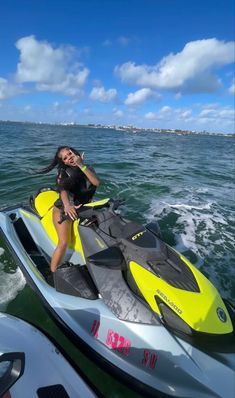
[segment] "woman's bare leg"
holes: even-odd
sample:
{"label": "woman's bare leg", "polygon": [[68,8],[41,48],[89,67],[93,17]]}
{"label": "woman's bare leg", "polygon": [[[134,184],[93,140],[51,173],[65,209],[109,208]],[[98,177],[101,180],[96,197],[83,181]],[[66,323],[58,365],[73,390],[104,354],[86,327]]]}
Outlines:
{"label": "woman's bare leg", "polygon": [[54,206],[53,211],[53,222],[57,232],[58,238],[58,243],[56,248],[52,256],[50,268],[51,268],[51,272],[55,272],[58,266],[62,260],[67,248],[70,237],[71,230],[72,220],[67,220],[63,221],[60,225],[58,222],[60,220],[61,214],[60,210]]}

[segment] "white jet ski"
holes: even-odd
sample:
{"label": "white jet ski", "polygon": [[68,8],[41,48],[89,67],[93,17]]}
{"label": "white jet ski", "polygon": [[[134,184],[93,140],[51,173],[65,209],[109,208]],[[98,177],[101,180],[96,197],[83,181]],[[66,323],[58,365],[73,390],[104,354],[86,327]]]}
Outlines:
{"label": "white jet ski", "polygon": [[57,347],[41,332],[36,328],[20,319],[0,312],[0,397],[11,398],[47,398],[51,397],[66,398],[95,398],[97,396],[59,351]]}

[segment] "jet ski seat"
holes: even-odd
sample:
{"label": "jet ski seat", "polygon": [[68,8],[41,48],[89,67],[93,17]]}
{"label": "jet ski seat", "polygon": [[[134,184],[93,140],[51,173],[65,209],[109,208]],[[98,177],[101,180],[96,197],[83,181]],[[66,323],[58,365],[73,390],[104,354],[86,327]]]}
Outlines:
{"label": "jet ski seat", "polygon": [[96,215],[98,225],[100,230],[115,239],[127,238],[133,235],[142,230],[143,230],[143,226],[131,221],[128,221],[123,219],[118,215],[116,215],[111,212],[104,211]]}
{"label": "jet ski seat", "polygon": [[122,223],[119,217],[116,217],[113,223],[109,226],[109,230],[110,234],[113,238],[116,238],[121,239],[119,238],[125,239],[133,235],[134,235],[142,230],[143,230],[143,226],[140,225],[134,222],[124,222]]}
{"label": "jet ski seat", "polygon": [[30,206],[41,218],[45,216],[50,209],[52,209],[53,206],[55,202],[59,197],[59,196],[58,192],[54,190],[55,189],[48,187],[50,188],[41,188],[38,192],[37,190],[36,194],[30,197]]}

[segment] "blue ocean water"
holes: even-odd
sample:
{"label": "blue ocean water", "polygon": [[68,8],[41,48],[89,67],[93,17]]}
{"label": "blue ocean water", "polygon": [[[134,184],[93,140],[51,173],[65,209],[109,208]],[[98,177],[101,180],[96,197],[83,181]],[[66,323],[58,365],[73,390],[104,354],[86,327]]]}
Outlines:
{"label": "blue ocean water", "polygon": [[[0,124],[1,153],[0,162],[0,207],[27,201],[30,195],[43,186],[52,186],[55,182],[55,172],[45,175],[34,175],[33,170],[48,165],[59,145],[70,145],[85,153],[85,161],[94,167],[102,182],[96,194],[96,198],[113,197],[125,198],[125,204],[121,212],[128,218],[144,223],[158,219],[165,241],[183,254],[205,274],[214,284],[222,295],[235,303],[235,251],[234,246],[235,184],[234,180],[235,162],[235,140],[231,137],[200,135],[186,135],[166,134],[142,131],[134,134],[130,131],[118,131],[113,129],[95,128],[84,126],[62,126],[4,122]],[[26,284],[20,270],[16,268],[2,241],[0,241],[0,310],[12,313],[41,326],[59,336],[60,332],[49,320],[37,298]],[[107,385],[112,386],[112,390],[103,391],[110,397],[123,396],[123,390],[118,384],[115,389],[113,382],[106,378]],[[94,364],[86,362],[85,371],[94,373]]]}

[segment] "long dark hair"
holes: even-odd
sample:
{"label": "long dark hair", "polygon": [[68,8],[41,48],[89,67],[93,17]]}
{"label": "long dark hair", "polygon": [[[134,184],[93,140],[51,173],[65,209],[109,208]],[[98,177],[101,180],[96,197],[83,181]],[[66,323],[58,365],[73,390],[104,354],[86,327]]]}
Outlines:
{"label": "long dark hair", "polygon": [[77,155],[81,156],[80,155],[80,153],[75,149],[69,146],[61,146],[57,148],[57,149],[54,157],[50,164],[46,167],[41,169],[35,170],[35,173],[38,174],[45,174],[49,172],[56,167],[58,168],[58,170],[65,168],[65,166],[62,160],[59,156],[61,150],[66,149],[70,150]]}

